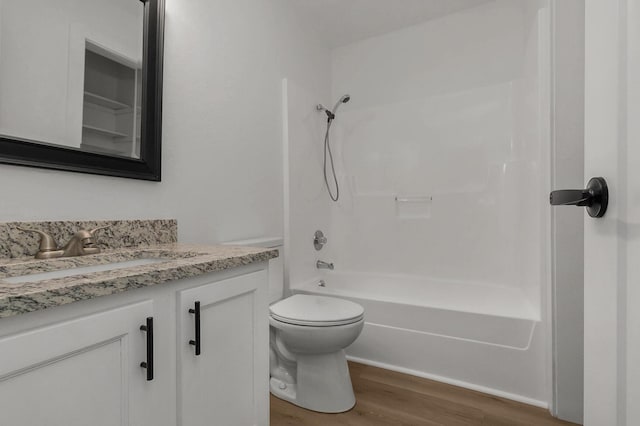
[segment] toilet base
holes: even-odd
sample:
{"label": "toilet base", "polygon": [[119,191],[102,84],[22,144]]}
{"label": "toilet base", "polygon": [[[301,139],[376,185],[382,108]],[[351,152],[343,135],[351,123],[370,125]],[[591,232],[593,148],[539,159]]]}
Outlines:
{"label": "toilet base", "polygon": [[356,401],[351,382],[345,352],[341,350],[333,353],[317,355],[308,355],[298,354],[296,359],[297,367],[297,383],[287,383],[274,377],[270,378],[270,390],[273,395],[303,408],[324,413],[338,413],[348,411],[354,407]]}

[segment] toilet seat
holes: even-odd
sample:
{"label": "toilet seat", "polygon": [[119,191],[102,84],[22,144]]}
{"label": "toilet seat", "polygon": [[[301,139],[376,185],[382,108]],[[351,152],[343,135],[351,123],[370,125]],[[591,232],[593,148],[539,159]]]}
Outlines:
{"label": "toilet seat", "polygon": [[356,318],[347,320],[339,321],[310,321],[298,320],[280,317],[276,315],[271,314],[272,319],[278,322],[288,324],[300,326],[313,327],[332,327],[352,324],[362,320],[363,316]]}
{"label": "toilet seat", "polygon": [[303,326],[326,327],[337,326],[351,324],[361,321],[364,315],[364,311],[363,307],[353,302],[347,300],[331,297],[322,296],[297,294],[276,303],[270,306],[270,313],[272,318],[277,321],[289,324]]}

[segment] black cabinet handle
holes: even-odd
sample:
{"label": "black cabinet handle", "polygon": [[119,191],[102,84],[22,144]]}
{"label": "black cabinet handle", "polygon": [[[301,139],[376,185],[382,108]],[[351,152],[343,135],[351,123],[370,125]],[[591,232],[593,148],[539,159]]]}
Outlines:
{"label": "black cabinet handle", "polygon": [[600,177],[595,177],[590,180],[586,189],[557,190],[550,193],[550,204],[555,206],[562,205],[571,205],[585,207],[590,217],[601,218],[605,213],[608,206],[608,187],[604,178]]}
{"label": "black cabinet handle", "polygon": [[200,313],[200,301],[196,301],[194,304],[194,309],[189,309],[189,313],[194,314],[195,316],[195,340],[190,340],[188,344],[195,346],[195,355],[198,356],[201,354],[201,336]]}
{"label": "black cabinet handle", "polygon": [[146,321],[146,325],[139,326],[141,330],[146,332],[146,345],[147,357],[146,362],[143,362],[139,365],[143,368],[147,369],[147,381],[152,381],[154,378],[154,336],[153,321],[153,317],[147,317]]}

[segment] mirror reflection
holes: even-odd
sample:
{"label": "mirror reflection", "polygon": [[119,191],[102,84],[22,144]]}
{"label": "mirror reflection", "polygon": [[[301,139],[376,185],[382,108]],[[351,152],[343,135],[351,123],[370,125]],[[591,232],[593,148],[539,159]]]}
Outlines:
{"label": "mirror reflection", "polygon": [[0,135],[39,143],[57,145],[106,155],[139,158],[140,152],[142,55],[143,51],[143,4],[138,0],[0,0]]}

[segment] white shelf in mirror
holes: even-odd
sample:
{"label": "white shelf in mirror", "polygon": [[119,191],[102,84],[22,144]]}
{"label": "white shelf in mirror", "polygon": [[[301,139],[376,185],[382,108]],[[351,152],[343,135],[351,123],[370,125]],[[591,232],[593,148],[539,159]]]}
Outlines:
{"label": "white shelf in mirror", "polygon": [[84,92],[85,102],[90,103],[111,109],[116,111],[126,109],[130,109],[133,107],[127,104],[91,92],[87,91]]}
{"label": "white shelf in mirror", "polygon": [[127,61],[119,60],[113,56],[113,51],[107,52],[88,46],[85,52],[84,98],[82,136],[82,147],[93,152],[136,158],[140,158],[141,94],[141,89],[139,82],[141,69],[129,66]]}
{"label": "white shelf in mirror", "polygon": [[[83,129],[91,132],[110,137],[117,138],[130,138],[130,135],[129,135],[111,130],[101,128],[84,124]],[[130,142],[129,140],[125,140],[122,142]],[[113,141],[116,142],[118,141]]]}

